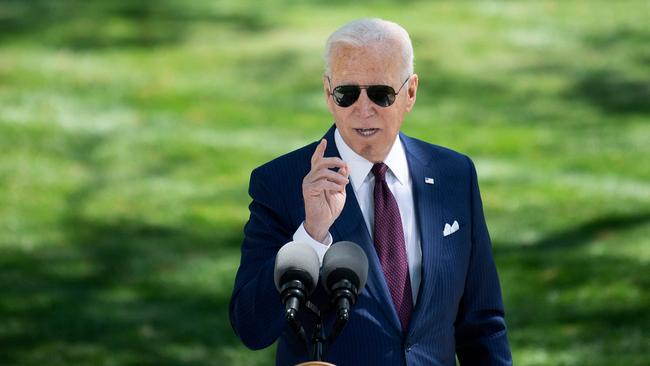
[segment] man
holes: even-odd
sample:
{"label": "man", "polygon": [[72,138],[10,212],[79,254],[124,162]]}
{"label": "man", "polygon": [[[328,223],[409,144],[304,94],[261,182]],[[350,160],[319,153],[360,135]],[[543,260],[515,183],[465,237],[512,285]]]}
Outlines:
{"label": "man", "polygon": [[[331,244],[345,239],[359,244],[368,256],[369,270],[367,285],[361,292],[348,323],[336,341],[327,351],[325,360],[340,365],[456,365],[455,355],[462,365],[510,365],[511,361],[500,289],[483,212],[474,165],[469,158],[456,152],[420,141],[400,133],[402,122],[415,103],[419,77],[413,73],[413,51],[408,33],[397,24],[379,19],[362,19],[348,24],[331,35],[326,44],[326,72],[323,78],[326,101],[335,123],[321,140],[269,162],[252,172],[249,192],[253,200],[242,246],[242,256],[230,306],[230,319],[236,333],[249,348],[261,349],[278,340],[277,364],[290,365],[309,360],[309,356],[284,320],[282,303],[273,283],[274,259],[280,247],[291,240],[301,241],[315,249],[321,259]],[[310,300],[325,309],[327,299],[320,286]],[[325,312],[326,329],[332,322],[332,312]],[[309,330],[313,320],[303,315],[302,322]]]}

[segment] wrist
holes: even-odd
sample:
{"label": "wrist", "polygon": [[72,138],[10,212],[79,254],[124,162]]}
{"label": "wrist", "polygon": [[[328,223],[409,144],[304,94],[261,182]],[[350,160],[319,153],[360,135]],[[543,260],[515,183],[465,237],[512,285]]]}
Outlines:
{"label": "wrist", "polygon": [[308,234],[315,240],[321,243],[324,243],[327,238],[328,234],[328,230],[319,230],[314,227],[307,222],[307,220],[305,220],[304,224],[304,228],[307,233]]}

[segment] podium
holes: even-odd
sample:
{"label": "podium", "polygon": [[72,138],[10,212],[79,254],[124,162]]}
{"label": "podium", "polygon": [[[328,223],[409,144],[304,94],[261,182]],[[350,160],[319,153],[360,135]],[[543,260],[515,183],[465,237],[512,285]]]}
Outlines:
{"label": "podium", "polygon": [[296,366],[337,366],[335,365],[330,363],[319,361],[308,361],[310,362],[306,362],[295,365]]}

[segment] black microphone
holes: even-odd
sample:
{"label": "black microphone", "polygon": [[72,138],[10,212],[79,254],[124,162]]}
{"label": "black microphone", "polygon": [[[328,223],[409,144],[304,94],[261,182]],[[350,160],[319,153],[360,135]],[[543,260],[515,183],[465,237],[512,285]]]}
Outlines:
{"label": "black microphone", "polygon": [[308,346],[307,338],[303,329],[296,317],[298,310],[315,288],[318,281],[320,264],[318,256],[314,250],[306,243],[293,241],[288,243],[281,247],[276,257],[274,273],[274,282],[285,306],[285,318],[291,327],[305,343]]}
{"label": "black microphone", "polygon": [[355,243],[347,241],[342,241],[333,244],[327,251],[323,259],[322,280],[326,291],[330,296],[331,302],[336,305],[337,317],[328,341],[331,344],[340,333],[350,317],[350,309],[356,302],[358,292],[363,289],[366,283],[368,270],[368,260],[364,251]]}

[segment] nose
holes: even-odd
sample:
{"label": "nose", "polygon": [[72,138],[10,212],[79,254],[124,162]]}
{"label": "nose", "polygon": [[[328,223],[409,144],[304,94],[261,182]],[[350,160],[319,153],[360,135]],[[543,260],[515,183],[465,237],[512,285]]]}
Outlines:
{"label": "nose", "polygon": [[363,89],[360,95],[358,100],[355,104],[357,111],[362,118],[367,118],[373,116],[375,113],[375,104],[368,98],[367,93],[365,89]]}

